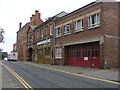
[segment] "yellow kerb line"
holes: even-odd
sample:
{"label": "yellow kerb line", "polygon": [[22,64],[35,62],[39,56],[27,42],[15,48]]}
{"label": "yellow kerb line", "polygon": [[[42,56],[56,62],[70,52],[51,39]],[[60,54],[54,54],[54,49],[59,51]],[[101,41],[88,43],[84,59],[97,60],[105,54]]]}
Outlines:
{"label": "yellow kerb line", "polygon": [[33,89],[26,81],[25,83],[25,79],[24,81],[13,69],[9,68],[11,67],[7,68],[9,67],[5,65],[1,63],[0,64],[6,68],[12,75],[16,77],[19,82],[28,90],[33,90]]}
{"label": "yellow kerb line", "polygon": [[[116,82],[108,80],[103,79],[90,76],[85,75],[81,74],[83,75],[78,74],[65,71],[51,68],[42,66],[40,66],[38,67],[45,68],[51,70],[57,71],[69,74],[83,77],[95,80],[97,80],[109,83],[116,84],[120,85],[120,83],[118,82]],[[34,66],[36,66],[35,64]]]}

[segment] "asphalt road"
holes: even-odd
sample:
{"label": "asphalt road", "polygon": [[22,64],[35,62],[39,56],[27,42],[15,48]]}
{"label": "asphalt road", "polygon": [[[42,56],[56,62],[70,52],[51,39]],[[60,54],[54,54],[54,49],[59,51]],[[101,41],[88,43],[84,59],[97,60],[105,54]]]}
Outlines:
{"label": "asphalt road", "polygon": [[[50,70],[46,68],[37,67],[32,65],[26,64],[27,63],[17,61],[17,62],[4,61],[3,64],[5,64],[5,65],[10,67],[20,76],[33,88],[114,88],[118,88],[118,85],[110,83],[104,82],[97,80],[93,80],[91,79],[78,76],[69,74],[62,72],[51,70]],[[114,90],[116,89],[112,89]]]}

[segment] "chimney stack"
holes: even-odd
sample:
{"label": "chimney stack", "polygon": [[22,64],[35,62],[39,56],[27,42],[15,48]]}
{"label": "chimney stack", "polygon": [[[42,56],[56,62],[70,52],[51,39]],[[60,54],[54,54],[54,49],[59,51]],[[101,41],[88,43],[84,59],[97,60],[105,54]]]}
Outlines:
{"label": "chimney stack", "polygon": [[36,24],[39,25],[40,23],[40,14],[38,10],[35,10],[35,12]]}
{"label": "chimney stack", "polygon": [[22,27],[22,23],[20,21],[19,26],[19,31]]}
{"label": "chimney stack", "polygon": [[35,19],[35,15],[33,13],[31,19],[31,24],[34,25],[35,25],[35,21],[36,23]]}
{"label": "chimney stack", "polygon": [[38,10],[35,10],[35,15],[39,20],[41,16]]}
{"label": "chimney stack", "polygon": [[32,21],[32,17],[30,17],[30,23]]}
{"label": "chimney stack", "polygon": [[38,25],[42,23],[41,19],[40,18],[40,14],[38,10],[35,10],[35,14],[32,14],[32,17],[30,17],[30,23],[33,25]]}

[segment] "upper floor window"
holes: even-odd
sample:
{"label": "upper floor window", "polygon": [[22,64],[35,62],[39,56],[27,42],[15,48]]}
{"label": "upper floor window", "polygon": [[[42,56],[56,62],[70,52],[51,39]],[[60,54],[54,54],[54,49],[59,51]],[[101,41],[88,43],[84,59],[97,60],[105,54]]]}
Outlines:
{"label": "upper floor window", "polygon": [[63,28],[59,27],[57,28],[56,29],[56,37],[60,37],[62,33],[62,29]]}
{"label": "upper floor window", "polygon": [[31,43],[32,43],[33,39],[33,33],[31,32],[29,32],[28,37],[28,42]]}
{"label": "upper floor window", "polygon": [[48,26],[46,26],[45,29],[45,35],[48,35]]}
{"label": "upper floor window", "polygon": [[70,31],[71,27],[70,29],[71,25],[70,24],[66,24],[64,27],[64,35],[66,35],[70,34],[70,33],[71,29]]}
{"label": "upper floor window", "polygon": [[39,33],[40,35],[39,30],[35,31],[37,32],[37,40],[39,37]]}
{"label": "upper floor window", "polygon": [[92,15],[88,17],[88,29],[89,29],[100,26],[100,13],[98,13],[93,15]]}
{"label": "upper floor window", "polygon": [[41,37],[43,37],[43,29],[41,29]]}
{"label": "upper floor window", "polygon": [[50,35],[52,35],[53,27],[52,23],[50,26]]}
{"label": "upper floor window", "polygon": [[84,29],[83,23],[83,19],[81,19],[74,22],[74,28],[75,32],[83,31]]}

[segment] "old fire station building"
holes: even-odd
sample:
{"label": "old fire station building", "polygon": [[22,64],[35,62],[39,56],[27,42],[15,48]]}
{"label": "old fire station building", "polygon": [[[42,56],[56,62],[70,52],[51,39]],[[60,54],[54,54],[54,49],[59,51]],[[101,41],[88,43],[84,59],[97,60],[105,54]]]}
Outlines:
{"label": "old fire station building", "polygon": [[[18,55],[23,55],[23,56],[19,56],[19,58],[23,57],[26,50],[28,54],[26,54],[24,59],[27,59],[27,57],[33,61],[35,61],[44,64],[68,65],[73,66],[85,67],[102,68],[113,68],[118,67],[118,42],[119,36],[118,34],[119,26],[118,24],[120,19],[118,14],[120,10],[118,10],[120,6],[120,2],[97,2],[97,1],[91,3],[72,12],[67,14],[66,12],[62,12],[50,18],[44,22],[41,21],[38,25],[34,25],[28,24],[27,29],[23,36],[23,42],[19,36],[20,29],[17,34],[18,41],[17,43],[18,49]],[[22,43],[27,43],[23,46]],[[21,28],[23,29],[22,30],[26,27],[25,26]],[[19,50],[23,50],[22,52]]]}
{"label": "old fire station building", "polygon": [[36,27],[42,23],[43,23],[43,22],[40,17],[40,14],[38,10],[37,10],[34,12],[36,13],[31,16],[33,17],[30,17],[30,21],[27,23],[22,27],[22,23],[19,23],[19,31],[17,33],[17,45],[18,59],[24,61],[34,61],[35,53],[35,44],[36,46],[35,41],[35,35],[36,37],[35,32],[35,27]]}

